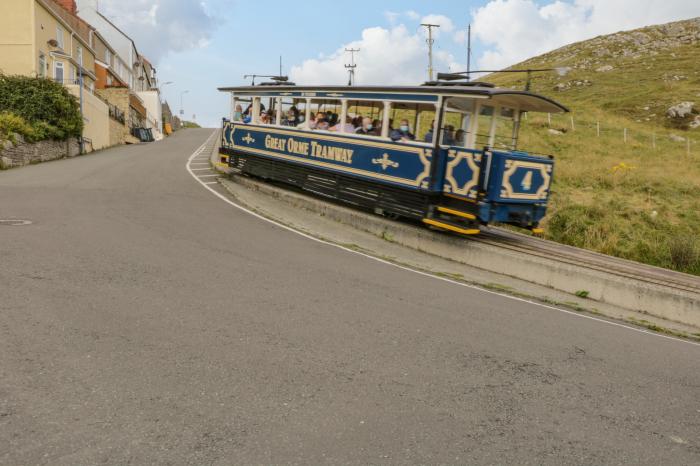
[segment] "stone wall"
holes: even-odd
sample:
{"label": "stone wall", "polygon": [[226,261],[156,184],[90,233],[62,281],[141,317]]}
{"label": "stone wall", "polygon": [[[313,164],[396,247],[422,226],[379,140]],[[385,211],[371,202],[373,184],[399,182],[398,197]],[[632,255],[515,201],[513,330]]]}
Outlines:
{"label": "stone wall", "polygon": [[79,154],[79,146],[77,138],[71,138],[65,141],[51,140],[42,141],[35,143],[26,143],[21,136],[15,135],[16,143],[14,144],[8,141],[0,143],[0,169],[5,169],[69,157],[73,157]]}
{"label": "stone wall", "polygon": [[109,132],[110,145],[126,144],[131,144],[141,142],[131,135],[128,123],[131,111],[130,100],[130,93],[129,88],[113,87],[102,89],[96,89],[95,93],[110,104],[115,106],[122,111],[125,117],[125,124],[122,125],[110,117]]}
{"label": "stone wall", "polygon": [[127,127],[114,119],[110,118],[109,121],[109,145],[112,146],[124,144],[128,139],[130,135]]}

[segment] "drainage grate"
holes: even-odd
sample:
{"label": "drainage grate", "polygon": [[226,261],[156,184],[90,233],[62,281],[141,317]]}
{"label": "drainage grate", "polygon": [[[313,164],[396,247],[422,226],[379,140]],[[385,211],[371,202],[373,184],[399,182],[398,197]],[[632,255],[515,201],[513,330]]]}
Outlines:
{"label": "drainage grate", "polygon": [[32,221],[28,220],[20,219],[0,219],[0,226],[24,226],[32,224]]}

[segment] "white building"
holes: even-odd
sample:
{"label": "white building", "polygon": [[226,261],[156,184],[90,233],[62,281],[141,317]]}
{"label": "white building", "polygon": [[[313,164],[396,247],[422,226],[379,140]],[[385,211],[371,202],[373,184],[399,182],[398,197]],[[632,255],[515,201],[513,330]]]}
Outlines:
{"label": "white building", "polygon": [[152,128],[155,140],[163,139],[162,115],[161,100],[154,68],[144,58],[140,56],[133,40],[107,18],[98,11],[98,0],[77,0],[78,10],[78,16],[93,26],[109,43],[116,52],[118,58],[115,62],[116,73],[127,83],[132,92],[136,93],[143,102],[148,114],[146,126]]}

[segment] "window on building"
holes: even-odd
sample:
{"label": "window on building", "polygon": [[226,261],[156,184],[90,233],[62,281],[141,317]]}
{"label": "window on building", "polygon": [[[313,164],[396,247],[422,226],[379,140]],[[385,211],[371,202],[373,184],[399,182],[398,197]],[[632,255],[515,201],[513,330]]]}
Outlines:
{"label": "window on building", "polygon": [[57,46],[62,49],[64,48],[64,33],[63,28],[59,25],[57,25],[56,30],[56,36]]}
{"label": "window on building", "polygon": [[110,50],[106,48],[105,53],[105,63],[106,63],[110,66],[112,66],[112,55]]}
{"label": "window on building", "polygon": [[46,57],[44,53],[39,53],[38,72],[38,76],[42,78],[46,78],[46,68],[47,64],[46,61]]}
{"label": "window on building", "polygon": [[73,65],[71,65],[70,70],[70,76],[71,84],[73,84],[77,82],[77,68]]}
{"label": "window on building", "polygon": [[83,50],[82,46],[78,45],[76,51],[77,49],[77,60],[80,66],[82,67],[83,65]]}
{"label": "window on building", "polygon": [[63,62],[57,61],[54,64],[54,80],[57,82],[62,84],[64,81],[64,66]]}

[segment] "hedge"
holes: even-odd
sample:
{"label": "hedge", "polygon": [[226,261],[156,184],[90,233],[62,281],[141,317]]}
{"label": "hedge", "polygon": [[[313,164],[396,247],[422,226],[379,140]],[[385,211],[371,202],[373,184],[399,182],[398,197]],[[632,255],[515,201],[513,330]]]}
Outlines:
{"label": "hedge", "polygon": [[[43,78],[32,78],[21,76],[11,76],[0,74],[0,112],[3,116],[2,120],[5,128],[0,128],[0,132],[8,131],[10,127],[20,128],[16,132],[33,141],[48,139],[55,139],[64,140],[71,137],[78,137],[82,134],[83,124],[78,101],[64,86],[51,80]],[[30,131],[15,117],[18,117],[31,127]]]}

